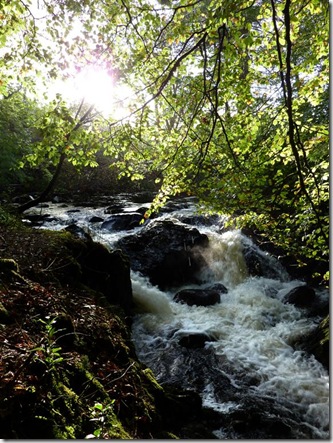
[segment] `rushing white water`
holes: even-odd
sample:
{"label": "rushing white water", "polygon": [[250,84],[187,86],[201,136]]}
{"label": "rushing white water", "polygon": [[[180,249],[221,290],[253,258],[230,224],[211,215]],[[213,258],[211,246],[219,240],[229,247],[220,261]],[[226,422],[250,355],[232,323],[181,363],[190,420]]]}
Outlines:
{"label": "rushing white water", "polygon": [[[223,363],[219,369],[230,379],[231,384],[238,389],[242,389],[244,376],[255,381],[254,385],[247,387],[254,396],[269,397],[287,401],[290,406],[296,405],[302,408],[304,424],[313,429],[317,438],[328,438],[329,420],[329,396],[328,373],[316,359],[302,351],[295,351],[291,344],[296,339],[312,330],[317,324],[316,319],[307,319],[302,315],[302,311],[291,304],[282,303],[283,296],[291,289],[302,284],[298,281],[286,281],[283,272],[280,280],[248,277],[242,253],[241,241],[242,237],[239,231],[231,231],[220,235],[216,233],[210,233],[210,248],[205,255],[214,274],[210,276],[214,283],[219,282],[228,288],[228,294],[221,294],[221,303],[208,307],[182,305],[173,301],[174,293],[162,292],[149,284],[148,280],[134,274],[132,275],[134,298],[140,305],[141,313],[136,316],[133,327],[133,338],[139,357],[157,372],[157,376],[163,383],[163,360],[172,343],[177,343],[180,337],[195,333],[206,333],[214,340],[206,343],[205,348],[212,348],[217,356],[221,356]],[[238,403],[230,400],[220,401],[214,394],[215,385],[209,379],[202,392],[203,404],[223,413],[238,408]],[[216,435],[222,438],[224,434],[222,430],[216,429]]]}
{"label": "rushing white water", "polygon": [[[202,287],[221,282],[229,291],[221,296],[221,302],[212,306],[190,306],[172,301],[175,293],[161,290],[151,285],[147,278],[132,272],[132,286],[137,312],[134,318],[132,338],[139,358],[151,368],[160,382],[174,382],[189,388],[195,383],[199,386],[204,406],[227,415],[241,408],[243,399],[260,399],[278,404],[282,413],[297,411],[298,420],[290,417],[291,426],[304,427],[312,432],[312,438],[325,439],[329,438],[329,381],[328,372],[316,359],[305,352],[293,349],[293,343],[316,327],[320,319],[307,317],[301,309],[283,302],[284,296],[293,288],[303,283],[299,281],[291,281],[278,262],[274,262],[277,278],[249,277],[243,254],[244,244],[251,245],[251,241],[236,230],[222,233],[215,227],[198,226],[199,230],[209,235],[209,247],[202,252],[209,267],[201,275]],[[92,216],[103,216],[103,208],[80,208],[80,212],[73,213],[55,204],[44,210],[57,218],[43,227],[61,229],[67,224],[74,222],[80,226],[87,226],[87,220]],[[128,232],[111,232],[100,230],[98,223],[91,226],[90,232],[96,240],[104,242],[110,246]],[[180,338],[204,332],[209,337],[203,349],[191,350],[179,345]],[[224,427],[218,427],[213,431],[217,437],[222,439],[241,438],[245,436],[229,434]],[[257,251],[267,263],[273,259],[263,252]],[[190,215],[192,209],[187,207],[182,214]],[[129,205],[128,210],[136,210],[135,205]],[[272,416],[275,412],[268,411]]]}

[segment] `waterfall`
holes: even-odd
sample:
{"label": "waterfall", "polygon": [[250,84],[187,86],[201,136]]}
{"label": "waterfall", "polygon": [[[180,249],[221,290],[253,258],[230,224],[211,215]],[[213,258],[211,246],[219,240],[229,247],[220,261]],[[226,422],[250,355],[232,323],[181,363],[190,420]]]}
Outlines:
{"label": "waterfall", "polygon": [[[270,425],[292,430],[294,438],[329,439],[329,378],[327,370],[311,355],[293,347],[293,343],[316,328],[320,318],[306,316],[300,307],[284,303],[284,296],[292,289],[304,283],[291,279],[277,260],[260,250],[238,230],[222,232],[217,224],[210,226],[197,224],[197,228],[209,237],[209,247],[201,251],[208,266],[201,274],[202,288],[221,282],[227,289],[227,293],[221,293],[221,302],[210,306],[190,306],[173,301],[174,291],[163,291],[152,285],[146,277],[132,271],[132,288],[136,309],[132,329],[132,338],[139,359],[152,369],[160,384],[170,383],[199,392],[204,406],[220,413],[221,420],[213,430],[216,437],[223,439],[251,439],[251,428],[243,430],[236,426],[238,414],[243,413],[243,417],[255,411],[257,417]],[[54,205],[46,210],[57,219],[43,224],[45,228],[60,229],[70,222],[91,227],[90,233],[96,240],[112,246],[125,232],[107,232],[100,229],[98,224],[92,227],[87,220],[93,216],[103,217],[103,208],[83,208],[78,212],[71,212]],[[274,273],[259,277],[249,275],[244,257],[244,248],[255,250],[264,267],[274,269]],[[182,340],[197,334],[207,338],[203,346],[192,349],[182,345]],[[193,213],[193,207],[187,207],[160,217],[187,217]],[[198,285],[188,285],[177,289],[198,288]],[[324,290],[320,297],[328,297]],[[263,430],[262,438],[266,438]]]}
{"label": "waterfall", "polygon": [[[283,295],[303,282],[286,280],[286,273],[281,269],[281,279],[272,279],[261,277],[250,277],[247,273],[242,252],[243,237],[239,231],[232,231],[221,234],[210,232],[210,247],[204,254],[209,263],[210,273],[205,276],[207,284],[220,283],[227,287],[229,293],[221,295],[221,303],[211,306],[190,306],[173,302],[173,293],[164,293],[151,286],[147,280],[133,274],[134,297],[139,301],[145,300],[146,311],[135,316],[133,327],[133,339],[139,358],[151,368],[161,383],[178,383],[182,386],[191,384],[191,379],[198,377],[195,366],[203,363],[194,355],[192,360],[193,368],[186,367],[186,355],[191,351],[179,345],[179,338],[196,333],[204,333],[211,338],[202,351],[211,351],[215,357],[216,374],[209,374],[201,387],[201,393],[204,405],[225,414],[238,409],[240,397],[246,397],[276,400],[280,404],[297,412],[305,427],[315,438],[327,438],[329,426],[329,400],[328,373],[316,359],[302,351],[296,351],[292,346],[293,341],[313,330],[317,324],[316,320],[305,318],[300,309],[291,304],[283,304]],[[236,390],[238,402],[233,400],[231,394],[224,397],[218,392],[221,375],[227,378]],[[214,429],[216,436],[220,438],[230,438],[223,429]]]}

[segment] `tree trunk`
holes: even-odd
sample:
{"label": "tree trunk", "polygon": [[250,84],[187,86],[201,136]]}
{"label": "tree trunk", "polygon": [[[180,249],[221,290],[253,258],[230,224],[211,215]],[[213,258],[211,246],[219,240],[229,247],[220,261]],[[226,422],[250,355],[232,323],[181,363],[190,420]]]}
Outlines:
{"label": "tree trunk", "polygon": [[66,154],[62,153],[60,157],[55,171],[52,178],[47,186],[43,192],[38,197],[23,204],[18,207],[18,213],[22,213],[26,210],[31,208],[44,201],[46,201],[49,195],[53,190],[55,186],[60,173],[61,169],[66,158]]}

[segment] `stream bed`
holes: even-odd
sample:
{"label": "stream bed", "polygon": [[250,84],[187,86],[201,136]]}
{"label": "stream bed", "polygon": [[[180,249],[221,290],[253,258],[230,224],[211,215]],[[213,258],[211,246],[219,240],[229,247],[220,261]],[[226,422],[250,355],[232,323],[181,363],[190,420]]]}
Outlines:
{"label": "stream bed", "polygon": [[[329,439],[329,373],[315,358],[304,351],[295,349],[293,344],[316,327],[322,318],[306,315],[303,309],[283,301],[286,294],[304,282],[291,279],[277,260],[259,250],[257,252],[275,271],[274,277],[254,277],[248,274],[243,254],[244,244],[255,245],[238,230],[223,231],[223,216],[210,225],[194,218],[195,211],[194,200],[188,199],[175,204],[166,212],[162,212],[159,218],[195,223],[195,227],[209,237],[209,247],[202,252],[210,270],[201,277],[201,285],[184,285],[176,290],[204,288],[216,284],[222,284],[228,291],[221,294],[221,302],[208,306],[187,305],[174,301],[175,290],[163,291],[150,283],[149,279],[137,272],[132,271],[131,278],[134,299],[138,308],[133,320],[132,338],[139,359],[152,369],[159,383],[180,386],[185,389],[194,390],[201,395],[203,406],[216,412],[221,416],[211,431],[217,439],[232,439],[281,438],[291,434],[294,439]],[[73,223],[87,230],[94,239],[112,248],[120,238],[130,234],[127,230],[102,229],[102,224],[106,218],[105,207],[81,206],[69,207],[59,203],[50,203],[45,207],[29,210],[27,214],[46,214],[40,227],[59,230]],[[150,205],[144,201],[135,202],[127,195],[121,195],[112,203],[121,205],[124,213],[136,212]],[[324,299],[329,298],[328,290],[317,294]],[[142,228],[138,226],[130,230],[132,234]]]}

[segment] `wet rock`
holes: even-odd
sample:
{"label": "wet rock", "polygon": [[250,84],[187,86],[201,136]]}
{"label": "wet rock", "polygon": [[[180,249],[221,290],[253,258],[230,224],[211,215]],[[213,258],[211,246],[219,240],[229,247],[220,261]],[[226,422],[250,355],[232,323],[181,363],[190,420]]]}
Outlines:
{"label": "wet rock", "polygon": [[155,220],[144,226],[140,231],[135,234],[124,237],[117,242],[117,247],[121,248],[129,257],[132,269],[139,272],[148,277],[153,285],[157,285],[162,289],[172,288],[186,284],[199,282],[198,274],[207,264],[200,251],[200,249],[208,246],[209,239],[205,234],[201,234],[197,229],[185,226],[170,220]]}
{"label": "wet rock", "polygon": [[298,307],[309,307],[314,301],[316,297],[316,296],[315,292],[313,288],[307,285],[303,285],[293,288],[284,298],[284,302],[287,303],[292,304]]}
{"label": "wet rock", "polygon": [[213,305],[220,302],[220,294],[218,290],[212,289],[185,289],[176,293],[173,300],[180,303],[184,303],[190,306],[196,305],[199,306],[206,306]]}
{"label": "wet rock", "polygon": [[294,347],[300,349],[304,350],[310,354],[314,355],[317,360],[329,371],[329,315],[327,315],[315,329],[306,336],[301,338],[298,342],[294,344]]}
{"label": "wet rock", "polygon": [[190,390],[182,390],[178,388],[171,385],[164,385],[164,392],[161,392],[161,395],[156,398],[158,407],[162,411],[166,413],[167,411],[172,414],[173,417],[177,416],[177,420],[183,420],[192,417],[201,412],[202,403],[200,395]]}
{"label": "wet rock", "polygon": [[242,438],[249,439],[259,439],[263,438],[268,439],[275,439],[280,438],[288,439],[295,438],[289,425],[283,422],[283,420],[278,420],[275,416],[274,418],[266,417],[262,414],[260,412],[248,410],[244,411],[236,411],[233,415],[230,425],[234,431],[242,436]]}
{"label": "wet rock", "polygon": [[90,223],[94,223],[103,222],[104,219],[100,217],[96,216],[94,216],[90,218],[89,221]]}
{"label": "wet rock", "polygon": [[105,207],[104,213],[107,214],[118,214],[123,212],[124,210],[124,209],[123,205],[118,204],[114,204],[110,206],[106,208]]}
{"label": "wet rock", "polygon": [[211,285],[207,288],[205,289],[214,290],[222,294],[228,293],[228,289],[221,283],[216,283]]}
{"label": "wet rock", "polygon": [[92,238],[89,233],[88,234],[85,230],[74,223],[73,223],[64,228],[65,231],[69,232],[75,236],[76,237],[83,240],[92,241]]}
{"label": "wet rock", "polygon": [[[261,250],[266,252],[271,256],[277,259],[282,266],[293,280],[301,280],[313,286],[321,285],[323,276],[329,269],[329,260],[311,259],[298,255],[297,257],[281,247],[273,243],[264,233],[255,231],[249,228],[242,228],[242,233],[251,239]],[[300,257],[303,264],[300,264]]]}
{"label": "wet rock", "polygon": [[130,230],[140,226],[140,222],[141,222],[143,218],[142,214],[136,212],[134,213],[129,213],[115,214],[110,217],[102,223],[101,228],[107,230],[111,231],[115,231]]}
{"label": "wet rock", "polygon": [[49,221],[50,215],[51,214],[24,214],[24,218],[23,221],[25,222],[29,221],[27,222],[32,226],[42,226],[45,221]]}
{"label": "wet rock", "polygon": [[272,257],[263,253],[258,249],[251,245],[244,245],[243,252],[244,259],[249,273],[252,276],[264,277],[269,278],[276,279],[280,279],[283,272],[286,274],[281,264],[276,260]]}
{"label": "wet rock", "polygon": [[203,215],[183,216],[181,215],[177,217],[183,223],[196,226],[197,225],[207,226],[208,227],[214,225],[219,225],[220,223],[220,217],[217,215]]}
{"label": "wet rock", "polygon": [[58,221],[60,220],[55,217],[51,216],[47,216],[44,220],[44,222],[49,223],[54,222],[61,223]]}
{"label": "wet rock", "polygon": [[238,389],[230,384],[230,378],[221,372],[220,357],[216,355],[213,347],[193,348],[187,348],[179,345],[179,341],[176,334],[169,344],[166,352],[162,352],[154,359],[149,359],[149,365],[158,380],[163,380],[163,383],[171,384],[187,389],[193,390],[198,393],[202,392],[208,384],[217,387],[221,390],[223,397],[223,401],[233,400]]}
{"label": "wet rock", "polygon": [[286,303],[292,304],[300,308],[304,309],[307,315],[314,317],[318,316],[325,317],[329,312],[329,294],[322,293],[321,295],[314,290],[314,288],[306,284],[294,288],[286,294],[283,300]]}
{"label": "wet rock", "polygon": [[131,196],[131,200],[136,203],[148,203],[152,202],[155,196],[155,194],[154,192],[146,191],[142,191],[129,195]]}
{"label": "wet rock", "polygon": [[140,207],[135,211],[143,215],[147,212],[148,208],[143,206],[141,207]]}
{"label": "wet rock", "polygon": [[65,212],[70,213],[78,213],[82,211],[79,209],[70,209]]}
{"label": "wet rock", "polygon": [[309,427],[302,423],[302,417],[304,414],[304,405],[288,404],[288,399],[279,399],[272,397],[262,397],[246,390],[236,394],[237,402],[237,408],[233,409],[223,416],[223,427],[227,430],[232,439],[304,439],[315,438],[315,434]]}
{"label": "wet rock", "polygon": [[189,349],[202,348],[204,347],[206,342],[217,341],[212,337],[205,333],[194,333],[181,337],[178,343],[182,346]]}

